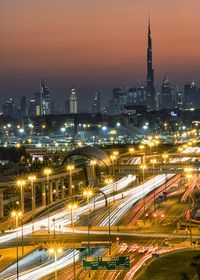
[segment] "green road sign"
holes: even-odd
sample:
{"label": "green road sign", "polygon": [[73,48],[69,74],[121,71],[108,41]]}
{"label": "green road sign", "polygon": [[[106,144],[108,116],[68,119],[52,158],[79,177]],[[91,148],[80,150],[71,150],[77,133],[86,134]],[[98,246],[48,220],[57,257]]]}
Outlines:
{"label": "green road sign", "polygon": [[86,270],[98,270],[98,257],[86,257],[88,258],[84,258],[83,261],[83,269]]}
{"label": "green road sign", "polygon": [[115,257],[109,257],[103,256],[105,257],[99,257],[98,268],[98,270],[115,270]]}
{"label": "green road sign", "polygon": [[87,257],[83,259],[83,270],[126,270],[130,269],[130,257],[128,256],[105,256],[101,257]]}
{"label": "green road sign", "polygon": [[117,256],[119,257],[115,257],[116,261],[116,270],[123,270],[130,269],[130,257],[128,256]]}

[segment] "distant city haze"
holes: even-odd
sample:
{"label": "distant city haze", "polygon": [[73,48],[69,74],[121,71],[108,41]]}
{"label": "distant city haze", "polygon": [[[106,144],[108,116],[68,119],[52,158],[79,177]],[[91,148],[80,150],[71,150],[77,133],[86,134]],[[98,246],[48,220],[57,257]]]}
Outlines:
{"label": "distant city haze", "polygon": [[171,85],[182,87],[185,82],[193,80],[200,82],[200,1],[196,0],[170,0],[166,1],[156,0],[71,0],[36,0],[32,1],[22,0],[0,0],[0,106],[9,96],[17,99],[21,96],[31,97],[34,92],[39,91],[40,82],[43,78],[47,79],[52,98],[58,105],[62,105],[68,89],[68,96],[71,87],[76,86],[79,100],[83,109],[90,107],[95,90],[101,91],[101,97],[104,102],[111,98],[112,90],[115,87],[136,86],[140,83],[146,85],[146,59],[148,20],[148,14],[151,18],[151,27],[153,43],[153,65],[155,73],[155,80],[156,90],[160,89],[164,73],[167,72]]}

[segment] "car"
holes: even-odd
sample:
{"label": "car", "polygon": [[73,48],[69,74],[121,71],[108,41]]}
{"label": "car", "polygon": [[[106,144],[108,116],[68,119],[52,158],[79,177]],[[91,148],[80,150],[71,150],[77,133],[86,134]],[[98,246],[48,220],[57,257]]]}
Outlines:
{"label": "car", "polygon": [[138,253],[142,254],[146,252],[147,250],[147,248],[145,247],[143,247],[139,249],[138,252]]}

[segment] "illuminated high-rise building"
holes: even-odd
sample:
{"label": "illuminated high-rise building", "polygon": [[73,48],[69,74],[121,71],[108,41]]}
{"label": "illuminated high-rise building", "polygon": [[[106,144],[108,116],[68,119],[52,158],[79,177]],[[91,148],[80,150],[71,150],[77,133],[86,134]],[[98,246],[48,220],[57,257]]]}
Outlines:
{"label": "illuminated high-rise building", "polygon": [[70,92],[70,114],[77,114],[78,111],[77,106],[77,96],[76,89],[73,87]]}
{"label": "illuminated high-rise building", "polygon": [[147,57],[147,96],[146,101],[148,109],[149,108],[155,108],[155,93],[154,78],[154,74],[152,58],[152,39],[151,32],[150,21],[149,19],[148,30],[148,40]]}
{"label": "illuminated high-rise building", "polygon": [[40,115],[50,115],[50,92],[48,87],[47,82],[46,80],[41,80],[40,87]]}
{"label": "illuminated high-rise building", "polygon": [[40,92],[35,92],[34,95],[34,99],[32,99],[36,102],[32,103],[32,105],[35,104],[35,110],[34,115],[39,116],[41,115],[41,96]]}
{"label": "illuminated high-rise building", "polygon": [[164,77],[161,90],[161,108],[170,109],[173,107],[172,89],[170,86],[170,83],[168,78],[166,74],[165,73]]}
{"label": "illuminated high-rise building", "polygon": [[100,96],[100,92],[96,91],[98,92],[95,92],[94,98],[92,106],[92,112],[95,113],[100,113],[101,109]]}
{"label": "illuminated high-rise building", "polygon": [[192,108],[199,108],[199,103],[198,105],[199,101],[198,90],[196,85],[194,81],[192,83],[188,83],[184,85],[184,94],[185,108],[189,109]]}
{"label": "illuminated high-rise building", "polygon": [[22,96],[20,102],[19,114],[20,120],[22,120],[27,117],[27,110],[26,97],[24,96]]}
{"label": "illuminated high-rise building", "polygon": [[33,117],[36,116],[36,100],[34,99],[30,99],[29,102],[28,111],[28,115],[29,117]]}
{"label": "illuminated high-rise building", "polygon": [[10,98],[10,99],[6,101],[3,105],[3,114],[6,116],[14,118],[18,117],[16,115],[16,106],[15,102],[13,98]]}

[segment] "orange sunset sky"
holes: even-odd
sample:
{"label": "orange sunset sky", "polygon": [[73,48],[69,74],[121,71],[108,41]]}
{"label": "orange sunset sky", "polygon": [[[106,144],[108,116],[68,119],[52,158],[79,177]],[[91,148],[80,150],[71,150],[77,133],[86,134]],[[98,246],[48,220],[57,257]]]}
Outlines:
{"label": "orange sunset sky", "polygon": [[24,95],[30,97],[33,92],[38,91],[40,78],[46,78],[53,96],[56,95],[62,102],[67,90],[74,84],[79,90],[79,96],[86,108],[85,96],[92,98],[94,91],[98,89],[102,92],[102,99],[106,100],[111,97],[113,87],[137,86],[137,79],[140,79],[141,83],[146,84],[146,59],[148,14],[152,15],[151,20],[153,43],[153,64],[155,72],[155,80],[158,91],[165,71],[167,72],[172,85],[182,87],[184,82],[194,80],[200,82],[200,0],[100,0],[0,0],[0,103],[4,102],[8,97],[18,97]]}

